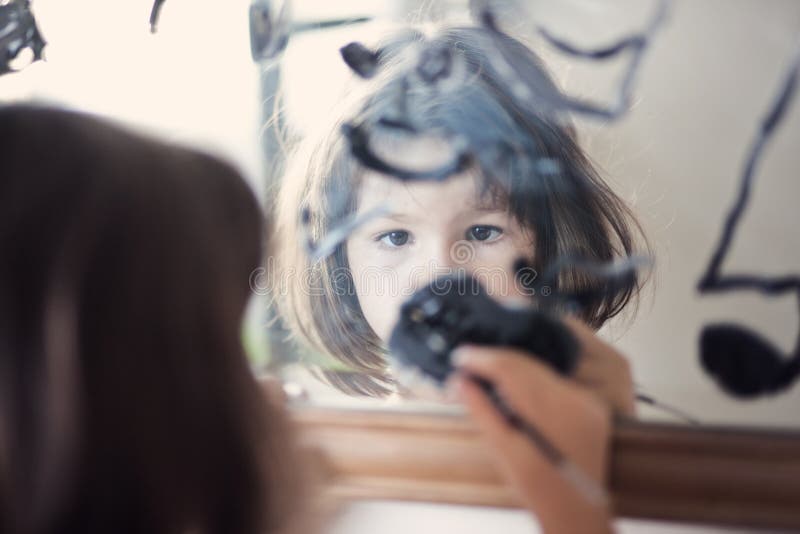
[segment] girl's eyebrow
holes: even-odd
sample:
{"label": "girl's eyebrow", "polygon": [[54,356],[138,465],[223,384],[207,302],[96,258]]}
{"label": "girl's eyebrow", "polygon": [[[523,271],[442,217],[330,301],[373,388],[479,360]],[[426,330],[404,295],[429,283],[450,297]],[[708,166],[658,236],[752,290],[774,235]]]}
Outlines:
{"label": "girl's eyebrow", "polygon": [[403,213],[388,212],[384,214],[376,217],[374,220],[380,220],[387,219],[392,220],[398,222],[407,222],[413,220],[413,217]]}
{"label": "girl's eyebrow", "polygon": [[507,211],[505,207],[498,205],[484,204],[486,205],[477,205],[471,207],[471,211],[478,212],[503,212]]}
{"label": "girl's eyebrow", "polygon": [[488,212],[492,213],[497,212],[507,212],[507,207],[503,203],[492,201],[480,200],[480,199],[473,204],[468,204],[463,211],[465,212],[476,213]]}
{"label": "girl's eyebrow", "polygon": [[[505,213],[506,209],[499,206],[486,204],[484,205],[471,205],[464,208],[458,215],[461,217],[478,213]],[[389,212],[375,217],[372,222],[384,220],[389,220],[401,223],[407,223],[415,221],[415,217],[405,213]]]}
{"label": "girl's eyebrow", "polygon": [[480,194],[474,199],[474,203],[471,203],[467,206],[474,211],[507,211],[508,207],[508,202],[494,196],[484,194]]}

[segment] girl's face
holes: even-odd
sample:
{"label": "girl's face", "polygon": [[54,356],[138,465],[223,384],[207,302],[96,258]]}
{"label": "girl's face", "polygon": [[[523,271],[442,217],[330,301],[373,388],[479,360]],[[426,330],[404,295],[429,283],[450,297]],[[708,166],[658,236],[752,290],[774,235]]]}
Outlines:
{"label": "girl's face", "polygon": [[382,205],[388,206],[388,213],[361,226],[347,241],[347,256],[361,308],[370,326],[383,341],[387,340],[396,321],[401,304],[418,289],[425,286],[436,277],[461,272],[471,273],[483,283],[489,294],[496,298],[520,297],[521,289],[514,278],[512,266],[519,257],[532,258],[534,237],[518,224],[504,206],[495,206],[480,197],[480,185],[472,174],[454,176],[444,182],[405,182],[373,172],[366,172],[358,197],[358,215]]}

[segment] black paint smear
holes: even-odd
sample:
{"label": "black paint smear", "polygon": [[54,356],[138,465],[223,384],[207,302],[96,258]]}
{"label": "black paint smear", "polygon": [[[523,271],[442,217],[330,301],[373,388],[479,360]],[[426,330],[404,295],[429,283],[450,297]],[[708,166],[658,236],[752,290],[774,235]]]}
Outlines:
{"label": "black paint smear", "polygon": [[463,344],[515,347],[547,364],[555,371],[568,377],[576,368],[580,351],[580,344],[571,332],[555,315],[532,308],[509,308],[496,301],[476,278],[466,273],[435,278],[429,285],[419,290],[402,304],[399,319],[392,332],[389,342],[391,354],[423,372],[441,385],[454,370],[450,357],[452,350]]}
{"label": "black paint smear", "polygon": [[[403,181],[424,180],[443,181],[452,175],[462,172],[469,166],[471,159],[468,149],[456,149],[452,158],[447,162],[436,168],[417,171],[399,167],[387,162],[376,154],[372,149],[370,142],[370,136],[365,126],[347,123],[342,126],[342,132],[349,143],[351,152],[356,159],[364,166],[375,171],[392,176]],[[409,123],[383,118],[379,124],[386,128],[395,128],[415,132],[414,126]]]}
{"label": "black paint smear", "polygon": [[311,210],[305,207],[301,212],[301,224],[302,234],[301,239],[303,247],[313,263],[329,256],[335,252],[336,248],[346,240],[359,227],[373,219],[388,212],[386,206],[382,205],[360,215],[352,215],[343,222],[328,231],[327,235],[318,240],[314,240],[311,228]]}
{"label": "black paint smear", "polygon": [[539,108],[543,106],[552,114],[570,112],[607,120],[615,120],[621,117],[628,111],[633,85],[641,66],[644,55],[651,41],[666,19],[671,0],[660,0],[656,10],[647,27],[642,33],[624,38],[608,46],[595,49],[582,49],[556,37],[542,27],[538,29],[544,39],[561,52],[572,56],[595,61],[604,61],[630,49],[632,57],[618,90],[616,101],[606,106],[570,97],[561,93],[558,89],[545,81],[544,74],[531,71],[521,72],[514,68],[516,53],[504,44],[503,39],[505,35],[497,25],[495,16],[487,5],[475,7],[481,25],[493,36],[498,51],[497,64],[497,71],[505,80],[509,87],[517,88],[515,96],[521,105]]}
{"label": "black paint smear", "polygon": [[367,79],[372,78],[377,71],[380,58],[380,51],[373,51],[369,49],[361,43],[357,42],[351,42],[340,49],[340,53],[344,61],[352,71],[362,78]]}
{"label": "black paint smear", "polygon": [[794,96],[800,64],[800,50],[789,67],[786,78],[776,99],[762,122],[747,159],[741,180],[739,194],[735,203],[726,219],[721,237],[703,276],[699,283],[698,288],[701,293],[727,291],[733,289],[756,289],[768,294],[778,294],[794,289],[800,294],[800,277],[793,275],[778,277],[768,277],[750,274],[731,275],[721,276],[720,269],[723,261],[731,245],[737,227],[749,202],[756,167],[768,142],[786,113]]}
{"label": "black paint smear", "polygon": [[[767,393],[774,393],[791,385],[800,373],[800,333],[789,358],[785,357],[778,348],[758,333],[730,323],[706,325],[700,339],[701,362],[705,371],[709,374],[730,394],[741,397],[752,397]],[[768,276],[750,273],[727,275],[721,274],[721,266],[731,246],[737,229],[751,196],[756,167],[767,145],[790,106],[795,93],[800,65],[800,49],[799,47],[788,69],[784,81],[772,105],[762,121],[744,166],[738,196],[725,221],[722,234],[705,271],[698,284],[698,290],[701,294],[710,293],[724,293],[739,290],[755,290],[771,297],[794,291],[800,305],[800,275]]]}
{"label": "black paint smear", "polygon": [[442,79],[449,77],[453,68],[453,53],[449,46],[428,46],[421,51],[419,61],[416,68],[417,73],[424,82],[428,84],[433,84]]}
{"label": "black paint smear", "polygon": [[150,29],[151,33],[156,33],[158,21],[160,14],[161,9],[165,1],[166,0],[154,0],[154,3],[152,7],[150,16],[149,21]]}
{"label": "black paint smear", "polygon": [[[616,294],[630,290],[637,283],[639,270],[650,265],[652,260],[638,256],[632,256],[613,262],[603,262],[582,257],[580,255],[566,254],[551,263],[540,276],[529,261],[523,258],[517,259],[513,268],[516,277],[543,308],[552,308],[558,305],[565,305],[580,310],[592,302],[613,298]],[[560,288],[558,280],[561,273],[568,269],[588,274],[596,283],[579,291],[568,291]]]}
{"label": "black paint smear", "polygon": [[[417,87],[421,85],[428,88],[434,94],[441,90],[440,83],[452,78],[457,69],[455,52],[448,46],[436,43],[424,45],[420,51],[413,66],[394,83],[395,93],[388,109],[375,120],[365,123],[348,122],[342,125],[342,132],[349,144],[351,153],[364,167],[392,176],[403,181],[422,180],[442,181],[467,169],[472,160],[469,147],[456,136],[443,136],[453,144],[454,152],[450,160],[435,168],[420,170],[408,169],[387,161],[374,151],[370,140],[383,130],[389,133],[401,133],[407,135],[421,135],[431,129],[419,127],[420,117],[415,117],[408,101],[412,86]],[[383,50],[372,51],[359,42],[353,42],[340,49],[343,60],[358,76],[367,79],[373,77],[379,68]]]}
{"label": "black paint smear", "polygon": [[23,49],[29,48],[33,54],[33,61],[41,60],[46,43],[42,37],[30,8],[30,2],[26,0],[11,0],[7,5],[0,5],[0,58],[0,75],[15,71],[10,65]]}
{"label": "black paint smear", "polygon": [[249,14],[251,57],[256,63],[274,59],[286,49],[291,31],[289,1],[285,0],[278,10],[273,0],[257,0],[250,5]]}

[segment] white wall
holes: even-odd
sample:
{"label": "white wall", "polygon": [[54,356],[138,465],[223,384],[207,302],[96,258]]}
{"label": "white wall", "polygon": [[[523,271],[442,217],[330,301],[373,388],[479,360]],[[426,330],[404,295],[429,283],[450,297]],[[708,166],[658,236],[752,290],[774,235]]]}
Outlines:
{"label": "white wall", "polygon": [[256,187],[261,177],[262,164],[259,143],[260,116],[258,96],[258,68],[250,59],[247,8],[249,0],[169,0],[162,8],[158,34],[149,32],[150,0],[34,0],[32,8],[47,45],[44,62],[36,62],[20,72],[0,77],[0,102],[33,100],[101,114],[176,142],[197,146],[234,161]]}
{"label": "white wall", "polygon": [[[528,513],[521,511],[475,507],[393,502],[389,501],[369,501],[350,506],[328,530],[327,534],[487,534],[492,533],[515,534],[537,534],[541,532],[536,522]],[[729,534],[751,532],[765,533],[764,529],[754,530],[736,529],[636,520],[618,520],[614,526],[619,534]]]}

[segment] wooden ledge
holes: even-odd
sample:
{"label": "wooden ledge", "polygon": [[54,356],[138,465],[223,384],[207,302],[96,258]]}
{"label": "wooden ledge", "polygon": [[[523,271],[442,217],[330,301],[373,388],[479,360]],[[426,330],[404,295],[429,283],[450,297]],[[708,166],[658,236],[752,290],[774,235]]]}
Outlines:
{"label": "wooden ledge", "polygon": [[[800,528],[800,432],[750,430],[625,422],[614,427],[610,481],[615,514],[625,517],[765,528]],[[465,418],[453,415],[293,406],[290,410],[300,429],[301,443],[321,453],[326,471],[329,492],[336,497],[359,499],[388,499],[502,507],[520,506],[510,488],[506,485],[478,438],[477,432]]]}

